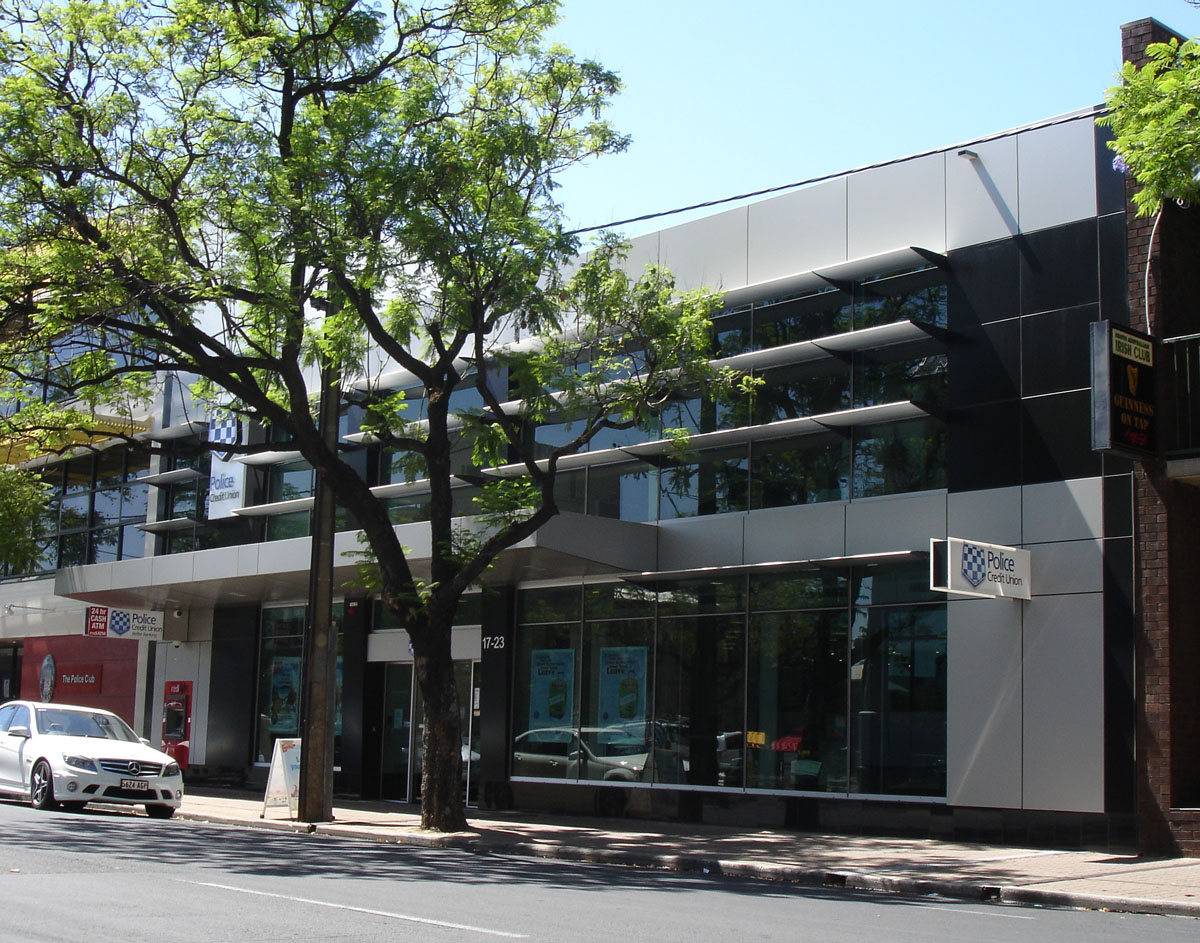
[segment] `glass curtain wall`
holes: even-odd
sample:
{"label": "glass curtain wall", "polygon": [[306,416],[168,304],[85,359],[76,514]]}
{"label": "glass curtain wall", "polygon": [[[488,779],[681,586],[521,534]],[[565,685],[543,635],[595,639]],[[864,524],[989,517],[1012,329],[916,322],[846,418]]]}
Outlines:
{"label": "glass curtain wall", "polygon": [[514,711],[513,776],[519,778],[668,785],[672,787],[939,798],[945,795],[946,631],[945,604],[928,590],[926,567],[892,565],[661,583],[653,587],[618,584],[525,591],[519,594]]}
{"label": "glass curtain wall", "polygon": [[[303,641],[306,605],[263,609],[260,640],[254,759],[258,763],[270,762],[276,739],[298,737],[302,691]],[[340,745],[342,725],[343,639],[340,630],[337,634],[336,697],[334,728],[334,766],[340,765]],[[342,603],[334,603],[333,619],[340,624],[342,617]]]}

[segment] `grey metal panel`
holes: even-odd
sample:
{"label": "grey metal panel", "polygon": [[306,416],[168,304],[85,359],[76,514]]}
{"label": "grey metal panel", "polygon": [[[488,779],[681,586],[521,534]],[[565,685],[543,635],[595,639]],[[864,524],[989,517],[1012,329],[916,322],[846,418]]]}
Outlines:
{"label": "grey metal panel", "polygon": [[193,560],[193,578],[199,580],[230,578],[238,576],[237,556],[225,548],[204,550],[195,552]]}
{"label": "grey metal panel", "polygon": [[1014,135],[971,145],[967,148],[975,157],[960,156],[956,149],[946,152],[947,212],[947,248],[952,249],[1012,236],[1018,232],[1018,189],[1017,140]]}
{"label": "grey metal panel", "polygon": [[1018,154],[1019,220],[1021,231],[1026,233],[1072,221],[1093,217],[1097,212],[1096,192],[1094,115],[1089,113],[1074,120],[1021,132],[1017,141]]}
{"label": "grey metal panel", "polygon": [[850,555],[902,549],[928,549],[930,538],[946,536],[947,496],[944,491],[856,500],[849,503],[846,513],[846,539],[845,554]]}
{"label": "grey metal panel", "polygon": [[1012,600],[950,600],[947,604],[948,657],[947,696],[947,797],[950,804],[981,807],[1020,808],[1022,801],[1021,764],[1022,734],[1022,603]]}
{"label": "grey metal panel", "polygon": [[1036,595],[1102,592],[1103,586],[1103,552],[1101,539],[1038,544],[1028,547],[1031,553],[1032,578],[1032,591]]}
{"label": "grey metal panel", "polygon": [[689,290],[703,287],[734,288],[747,284],[747,246],[746,241],[747,209],[743,207],[660,231],[659,260],[674,273],[678,290]]}
{"label": "grey metal panel", "polygon": [[1023,537],[1026,544],[1044,542],[1103,537],[1103,480],[1097,477],[1024,486],[1023,491]]}
{"label": "grey metal panel", "polygon": [[799,190],[751,205],[748,218],[748,277],[751,284],[777,279],[798,271],[811,270],[846,260],[846,181],[845,177]]}
{"label": "grey metal panel", "polygon": [[1104,748],[1103,595],[1096,594],[1038,597],[1026,604],[1024,659],[1023,787],[1024,809],[1099,812],[1104,810]]}
{"label": "grey metal panel", "polygon": [[152,558],[152,583],[157,585],[188,582],[192,580],[193,570],[192,553],[181,553],[164,556],[159,556]]}
{"label": "grey metal panel", "polygon": [[658,231],[629,240],[630,245],[623,269],[635,279],[643,274],[647,265],[659,265],[661,260],[659,232]]}
{"label": "grey metal panel", "polygon": [[743,523],[745,516],[740,513],[662,522],[657,529],[658,537],[658,571],[684,570],[696,567],[706,567],[739,565],[744,561],[743,546]]}
{"label": "grey metal panel", "polygon": [[845,515],[847,506],[843,501],[765,509],[750,512],[746,515],[744,529],[745,563],[752,564],[837,557],[845,555]]}
{"label": "grey metal panel", "polygon": [[849,258],[872,255],[902,245],[919,246],[939,252],[944,251],[946,240],[945,212],[946,208],[945,157],[941,152],[853,174],[848,178],[847,249]]}
{"label": "grey metal panel", "polygon": [[1014,487],[967,492],[949,493],[947,501],[947,535],[983,542],[1012,546],[1022,542],[1021,521],[1022,494],[1020,486]]}

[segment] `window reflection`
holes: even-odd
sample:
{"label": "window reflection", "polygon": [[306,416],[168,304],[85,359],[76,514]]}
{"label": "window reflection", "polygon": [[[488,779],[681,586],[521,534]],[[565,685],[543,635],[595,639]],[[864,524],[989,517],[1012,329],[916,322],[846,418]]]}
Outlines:
{"label": "window reflection", "polygon": [[924,565],[877,565],[844,570],[824,568],[733,578],[555,588],[520,592],[515,672],[513,776],[524,778],[696,786],[718,789],[936,797],[945,795],[946,651],[945,604],[931,593]]}

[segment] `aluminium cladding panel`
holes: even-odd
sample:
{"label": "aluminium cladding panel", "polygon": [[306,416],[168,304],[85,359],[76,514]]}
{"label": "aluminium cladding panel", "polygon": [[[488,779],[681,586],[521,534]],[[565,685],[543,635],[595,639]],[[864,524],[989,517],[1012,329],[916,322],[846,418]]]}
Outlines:
{"label": "aluminium cladding panel", "polygon": [[906,495],[900,495],[852,500],[846,508],[845,554],[849,556],[903,550],[928,551],[930,537],[942,537],[946,535],[947,515],[947,494],[942,490]]}
{"label": "aluminium cladding panel", "polygon": [[1018,159],[1018,218],[1021,232],[1026,233],[1097,215],[1095,136],[1094,114],[1089,113],[1073,119],[1021,132],[1017,137]]}
{"label": "aluminium cladding panel", "polygon": [[1016,809],[1022,806],[1021,760],[1022,736],[1022,603],[1011,599],[966,599],[950,597],[947,602],[948,665],[947,694],[947,799],[951,805]]}
{"label": "aluminium cladding panel", "polygon": [[1093,477],[1028,485],[1022,488],[1022,519],[1023,539],[1025,543],[1036,543],[1094,538],[1103,536],[1103,478]]}
{"label": "aluminium cladding panel", "polygon": [[947,249],[956,249],[1014,236],[1018,231],[1018,179],[1017,136],[1011,135],[970,145],[964,149],[975,154],[959,156],[957,148],[946,152],[946,233]]}
{"label": "aluminium cladding panel", "polygon": [[847,254],[850,259],[864,258],[893,250],[900,246],[916,246],[940,252],[946,248],[946,156],[940,152],[850,174],[847,183]]}
{"label": "aluminium cladding panel", "polygon": [[[677,288],[684,291],[706,287],[727,290],[744,287],[747,283],[747,207],[740,207],[663,230],[658,233],[657,259],[647,259],[667,267],[675,277]],[[640,274],[641,269],[631,268],[632,274]]]}
{"label": "aluminium cladding panel", "polygon": [[744,564],[744,526],[745,514],[724,514],[719,515],[681,519],[660,522],[656,530],[657,537],[658,569],[661,573],[703,567],[738,566]]}
{"label": "aluminium cladding panel", "polygon": [[1035,597],[1026,607],[1024,620],[1022,760],[1023,808],[1033,810],[1103,812],[1105,795],[1104,628],[1103,593]]}
{"label": "aluminium cladding panel", "polygon": [[745,564],[759,564],[788,561],[835,558],[845,556],[845,522],[847,505],[844,501],[755,510],[746,514],[744,528]]}
{"label": "aluminium cladding panel", "polygon": [[947,498],[947,535],[1007,546],[1019,546],[1022,542],[1022,489],[1018,486],[1012,487],[950,493]]}
{"label": "aluminium cladding panel", "polygon": [[836,179],[755,203],[748,206],[748,283],[754,285],[788,277],[800,270],[817,270],[847,261],[846,217],[847,177]]}

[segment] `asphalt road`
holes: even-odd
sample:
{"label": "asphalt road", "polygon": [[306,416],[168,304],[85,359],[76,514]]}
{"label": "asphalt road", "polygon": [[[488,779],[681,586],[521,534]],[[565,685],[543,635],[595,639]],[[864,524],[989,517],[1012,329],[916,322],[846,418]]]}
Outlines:
{"label": "asphalt road", "polygon": [[123,812],[39,813],[17,803],[0,803],[0,941],[80,940],[95,943],[219,941],[438,941],[653,941],[659,943],[806,941],[861,943],[866,940],[1090,943],[1196,941],[1200,921],[1182,918],[1031,908],[930,899],[913,899],[704,876],[417,848],[179,821],[155,821]]}

